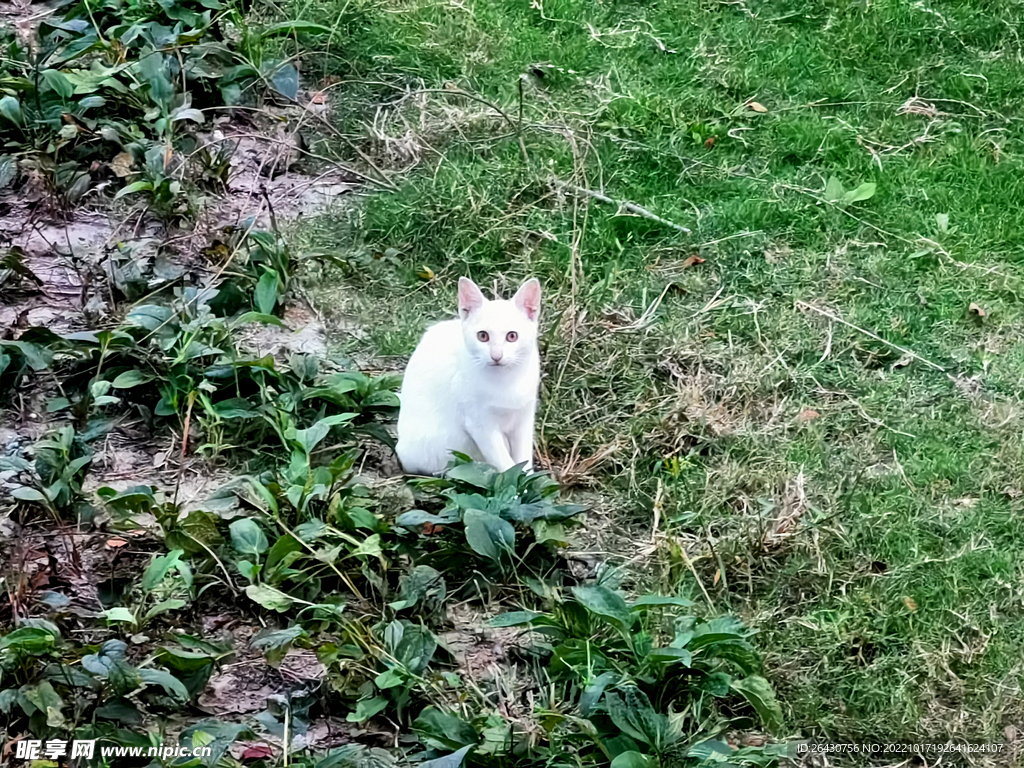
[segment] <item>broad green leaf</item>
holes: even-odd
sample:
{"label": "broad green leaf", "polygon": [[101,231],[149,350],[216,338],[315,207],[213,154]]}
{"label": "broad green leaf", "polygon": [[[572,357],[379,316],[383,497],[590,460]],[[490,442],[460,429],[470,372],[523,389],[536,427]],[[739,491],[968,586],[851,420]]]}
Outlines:
{"label": "broad green leaf", "polygon": [[379,556],[383,554],[380,536],[379,534],[373,534],[365,539],[359,546],[349,554],[359,556]]}
{"label": "broad green leaf", "polygon": [[141,582],[141,586],[144,591],[149,592],[158,586],[164,580],[171,569],[184,553],[182,550],[174,550],[165,555],[155,557],[145,571]]}
{"label": "broad green leaf", "polygon": [[48,681],[44,681],[36,686],[23,689],[24,698],[26,699],[41,712],[46,713],[47,724],[51,727],[60,727],[65,723],[61,711],[65,705],[63,700]]}
{"label": "broad green leaf", "polygon": [[115,194],[114,199],[116,200],[128,195],[141,191],[152,191],[153,187],[152,182],[141,180],[132,183],[124,187]]}
{"label": "broad green leaf", "polygon": [[730,766],[736,765],[727,759],[736,752],[726,742],[710,739],[691,746],[687,752],[686,756],[702,761],[700,765],[717,765]]}
{"label": "broad green leaf", "polygon": [[65,75],[58,70],[50,69],[46,69],[41,72],[42,77],[47,86],[56,93],[63,100],[69,99],[73,95],[74,87]]}
{"label": "broad green leaf", "polygon": [[273,315],[250,311],[241,315],[233,322],[239,326],[251,323],[260,323],[268,325],[274,325],[280,327],[286,327],[282,320]]}
{"label": "broad green leaf", "polygon": [[876,189],[876,184],[872,182],[864,182],[855,189],[845,193],[842,200],[847,203],[857,202],[867,200],[874,196]]}
{"label": "broad green leaf", "polygon": [[166,693],[183,701],[187,701],[189,697],[188,691],[182,683],[175,677],[165,670],[145,668],[137,670],[142,682],[154,685],[158,685],[164,689]]}
{"label": "broad green leaf", "polygon": [[124,660],[127,644],[122,640],[109,640],[102,644],[98,653],[86,655],[82,659],[82,667],[89,672],[102,678],[107,678],[115,664]]}
{"label": "broad green leaf", "polygon": [[185,729],[179,738],[179,743],[190,749],[198,747],[209,747],[211,751],[210,755],[204,758],[202,764],[206,766],[217,766],[233,742],[239,739],[248,739],[255,738],[255,734],[248,726],[220,721],[203,721]]}
{"label": "broad green leaf", "polygon": [[393,670],[388,670],[378,675],[374,680],[374,683],[378,689],[385,690],[402,685],[404,681],[403,677]]}
{"label": "broad green leaf", "polygon": [[112,385],[114,389],[126,389],[138,386],[152,380],[153,376],[137,370],[131,369],[120,374],[113,380]]}
{"label": "broad green leaf", "polygon": [[158,602],[151,607],[144,615],[142,621],[146,622],[153,617],[162,613],[183,608],[188,605],[187,601],[177,598],[173,598]]}
{"label": "broad green leaf", "polygon": [[[270,549],[267,555],[265,566],[268,574],[291,554],[304,551],[302,545],[296,538],[291,535],[284,535],[278,539]],[[302,534],[297,529],[296,533]]]}
{"label": "broad green leaf", "polygon": [[417,764],[416,768],[459,768],[463,765],[466,756],[471,749],[473,749],[473,745],[467,745],[456,751],[451,754],[425,761]]}
{"label": "broad green leaf", "polygon": [[55,635],[51,632],[41,628],[33,627],[20,627],[0,638],[0,650],[9,648],[17,652],[32,655],[42,655],[54,649],[59,635]]}
{"label": "broad green leaf", "polygon": [[645,595],[634,601],[630,610],[636,610],[641,608],[673,606],[678,607],[688,607],[693,606],[693,602],[685,598],[654,595]]}
{"label": "broad green leaf", "polygon": [[204,114],[199,110],[194,108],[176,109],[171,118],[171,121],[174,122],[186,120],[190,120],[197,123],[204,123],[205,119]]}
{"label": "broad green leaf", "polygon": [[264,652],[271,667],[278,667],[294,641],[299,638],[308,636],[305,630],[298,624],[289,628],[280,630],[266,629],[259,631],[250,641],[250,646]]}
{"label": "broad green leaf", "polygon": [[267,551],[269,545],[266,536],[258,524],[252,518],[242,518],[232,522],[229,527],[233,549],[241,554],[257,556]]}
{"label": "broad green leaf", "polygon": [[143,305],[134,308],[125,318],[126,324],[136,326],[152,332],[168,323],[174,313],[169,307],[158,305]]}
{"label": "broad green leaf", "polygon": [[747,641],[740,639],[727,639],[704,645],[700,649],[701,658],[712,658],[723,659],[731,662],[741,669],[745,674],[754,674],[761,670],[761,661],[754,647]]}
{"label": "broad green leaf", "polygon": [[681,648],[666,647],[653,649],[649,651],[646,658],[654,664],[663,665],[678,663],[686,667],[692,666],[692,654],[688,650]]}
{"label": "broad green leaf", "polygon": [[777,701],[773,690],[769,682],[761,676],[754,675],[738,680],[733,680],[731,684],[732,689],[744,696],[757,712],[767,730],[771,732],[777,732],[782,726],[783,716],[781,708]]}
{"label": "broad green leaf", "polygon": [[[200,652],[183,650],[179,648],[169,647],[162,647],[157,650],[157,658],[162,664],[179,672],[193,672],[211,665],[216,658],[208,652]],[[217,655],[223,655],[223,652],[213,651]]]}
{"label": "broad green leaf", "polygon": [[11,495],[15,498],[22,501],[44,502],[48,501],[47,497],[39,491],[33,488],[26,486],[20,486],[11,491]]}
{"label": "broad green leaf", "polygon": [[398,516],[395,522],[397,526],[413,531],[418,530],[426,524],[437,525],[449,525],[458,521],[457,511],[451,513],[443,516],[430,513],[423,510],[413,509]]}
{"label": "broad green leaf", "polygon": [[572,588],[572,592],[576,600],[591,612],[605,618],[621,631],[626,631],[631,626],[633,619],[627,604],[622,596],[608,588],[601,585],[586,585]]}
{"label": "broad green leaf", "polygon": [[467,543],[477,553],[495,562],[500,562],[502,554],[514,552],[515,538],[515,531],[511,523],[500,518],[497,514],[472,509],[466,511],[463,519]]}
{"label": "broad green leaf", "polygon": [[386,709],[389,703],[387,698],[378,696],[368,699],[361,699],[357,703],[355,712],[349,713],[346,719],[350,722],[363,722],[371,718]]}
{"label": "broad green leaf", "polygon": [[643,754],[636,751],[627,751],[620,754],[613,759],[611,763],[611,768],[656,768],[657,762],[652,756]]}
{"label": "broad green leaf", "polygon": [[246,595],[251,599],[267,609],[282,612],[289,610],[295,602],[288,595],[274,588],[264,585],[259,585],[251,584],[245,588]]}
{"label": "broad green leaf", "polygon": [[269,269],[264,271],[255,288],[255,305],[260,314],[265,315],[272,315],[278,300],[278,284],[279,280],[278,273],[274,270]]}
{"label": "broad green leaf", "polygon": [[692,639],[687,643],[687,647],[695,651],[706,646],[722,641],[743,640],[749,632],[740,620],[731,616],[722,616],[700,624],[694,627]]}
{"label": "broad green leaf", "polygon": [[129,726],[141,725],[144,719],[142,714],[132,701],[126,698],[122,697],[107,701],[103,706],[95,710],[96,717],[103,720],[113,720]]}
{"label": "broad green leaf", "polygon": [[627,735],[652,747],[656,753],[660,753],[681,735],[680,729],[669,721],[668,717],[654,710],[645,694],[633,685],[622,689],[622,699],[614,693],[606,693],[605,700],[608,713],[615,725]]}
{"label": "broad green leaf", "polygon": [[418,565],[402,577],[400,584],[400,592],[402,599],[390,604],[393,609],[397,611],[413,607],[428,598],[436,601],[435,605],[443,602],[447,592],[444,578],[436,569],[426,565]]}
{"label": "broad green leaf", "polygon": [[135,623],[135,617],[127,607],[115,607],[105,611],[104,616],[108,622],[118,622]]}
{"label": "broad green leaf", "polygon": [[833,176],[829,178],[824,191],[823,196],[826,201],[833,202],[837,202],[841,200],[845,193],[845,189],[842,183],[838,178]]}
{"label": "broad green leaf", "polygon": [[23,121],[20,104],[17,98],[9,95],[0,98],[0,114],[18,126],[23,126]]}
{"label": "broad green leaf", "polygon": [[615,683],[620,679],[620,674],[616,672],[608,671],[599,675],[588,684],[581,695],[579,706],[581,714],[585,717],[589,717],[594,707],[601,698],[607,686]]}
{"label": "broad green leaf", "polygon": [[285,64],[276,69],[271,76],[270,81],[273,88],[280,94],[286,98],[293,101],[297,98],[299,83],[299,78],[298,71],[293,64]]}
{"label": "broad green leaf", "polygon": [[[420,675],[426,670],[436,651],[437,647],[437,640],[429,630],[421,626],[405,622],[403,628],[400,639],[394,647],[393,655],[395,659],[414,675]],[[398,623],[392,621],[392,626]]]}
{"label": "broad green leaf", "polygon": [[445,712],[432,705],[424,708],[420,714],[413,723],[412,729],[423,741],[428,746],[437,750],[454,750],[467,745],[474,745],[477,741],[477,734],[473,726],[452,713]]}
{"label": "broad green leaf", "polygon": [[472,485],[483,490],[489,490],[493,485],[496,472],[490,465],[474,462],[454,466],[446,472],[446,477]]}
{"label": "broad green leaf", "polygon": [[730,694],[733,677],[727,673],[722,671],[716,671],[704,677],[699,683],[701,688],[713,696],[720,698],[726,697]]}
{"label": "broad green leaf", "polygon": [[175,93],[175,89],[169,75],[171,71],[164,54],[156,51],[150,51],[139,59],[136,68],[142,80],[149,84],[149,96],[155,104],[159,105],[165,110],[169,109]]}

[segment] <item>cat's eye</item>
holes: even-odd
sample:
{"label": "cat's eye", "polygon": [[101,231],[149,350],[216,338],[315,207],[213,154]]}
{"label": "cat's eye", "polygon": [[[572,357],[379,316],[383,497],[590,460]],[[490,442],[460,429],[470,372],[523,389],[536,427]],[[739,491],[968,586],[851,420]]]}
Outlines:
{"label": "cat's eye", "polygon": [[478,340],[485,343],[489,341],[489,334],[485,331],[478,331],[477,336]]}
{"label": "cat's eye", "polygon": [[509,331],[506,336],[506,341],[512,343],[516,342],[518,338],[518,334],[513,331]]}

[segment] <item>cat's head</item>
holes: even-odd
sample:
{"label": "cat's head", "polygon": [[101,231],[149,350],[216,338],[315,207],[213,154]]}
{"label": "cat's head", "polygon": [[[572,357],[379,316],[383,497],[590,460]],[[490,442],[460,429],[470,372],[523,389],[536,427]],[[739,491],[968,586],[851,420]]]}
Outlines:
{"label": "cat's head", "polygon": [[530,279],[519,288],[512,300],[488,300],[474,282],[463,276],[459,281],[458,304],[466,348],[477,363],[488,366],[510,367],[525,363],[537,343],[541,290],[537,278]]}

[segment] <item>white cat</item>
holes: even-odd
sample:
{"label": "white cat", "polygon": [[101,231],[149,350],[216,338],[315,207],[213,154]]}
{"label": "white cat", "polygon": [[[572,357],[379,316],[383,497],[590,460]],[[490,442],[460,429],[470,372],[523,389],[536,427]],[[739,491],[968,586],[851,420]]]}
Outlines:
{"label": "white cat", "polygon": [[525,463],[527,471],[532,469],[535,418],[540,376],[540,361],[537,343],[541,290],[536,277],[523,284],[511,300],[487,300],[477,285],[465,276],[459,280],[458,301],[459,318],[438,323],[428,328],[408,362],[400,394],[397,453],[404,470],[411,474],[434,475],[442,473],[452,458],[452,450],[464,453],[504,471],[516,464]]}

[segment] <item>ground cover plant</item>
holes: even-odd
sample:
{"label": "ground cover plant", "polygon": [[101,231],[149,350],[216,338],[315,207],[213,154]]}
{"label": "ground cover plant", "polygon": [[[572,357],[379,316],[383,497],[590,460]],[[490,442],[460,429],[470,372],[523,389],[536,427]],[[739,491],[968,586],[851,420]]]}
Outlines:
{"label": "ground cover plant", "polygon": [[[15,224],[0,243],[0,388],[0,580],[0,735],[5,740],[95,738],[108,745],[211,745],[213,754],[174,765],[663,767],[800,764],[796,742],[1002,742],[1000,751],[945,755],[946,765],[1015,765],[1021,723],[1019,226],[1012,212],[1020,203],[1017,7],[974,3],[661,3],[348,1],[344,3],[110,2],[63,3],[0,37],[0,203]],[[545,290],[539,475],[493,469],[457,455],[444,478],[400,478],[390,451],[401,365],[428,321],[447,317],[462,273],[503,291],[536,274]],[[292,200],[325,175],[363,183],[361,199],[318,214]],[[39,312],[57,285],[53,262],[76,277],[61,313]],[[74,243],[73,227],[98,215],[113,221],[90,249]],[[829,765],[897,765],[906,756],[829,755]]]}

